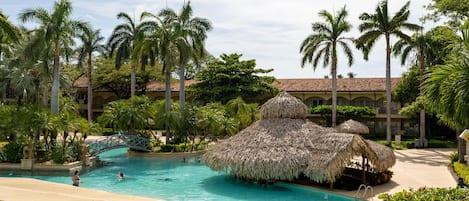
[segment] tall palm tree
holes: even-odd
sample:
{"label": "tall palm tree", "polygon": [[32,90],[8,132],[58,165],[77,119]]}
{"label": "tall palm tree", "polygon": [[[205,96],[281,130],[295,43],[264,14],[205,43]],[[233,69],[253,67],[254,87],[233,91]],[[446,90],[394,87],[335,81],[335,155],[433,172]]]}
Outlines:
{"label": "tall palm tree", "polygon": [[[420,72],[420,94],[422,94],[422,85],[424,81],[424,74],[426,70],[426,66],[434,65],[432,61],[436,61],[438,56],[434,53],[433,49],[434,43],[429,33],[426,34],[416,33],[409,40],[401,39],[396,42],[393,48],[393,52],[396,56],[401,54],[401,64],[404,65],[410,54],[413,52],[415,53],[415,57],[418,61],[419,68]],[[423,107],[420,112],[420,139],[425,140],[425,110]]]}
{"label": "tall palm tree", "polygon": [[54,3],[53,11],[51,13],[45,8],[28,9],[20,13],[20,18],[23,22],[36,21],[41,25],[36,31],[42,31],[44,39],[50,44],[53,45],[54,50],[53,71],[52,97],[51,98],[51,110],[52,114],[56,114],[59,110],[60,73],[59,69],[61,52],[63,44],[73,44],[73,37],[77,34],[79,30],[83,29],[87,24],[83,22],[71,19],[72,7],[70,0],[60,0]]}
{"label": "tall palm tree", "polygon": [[[163,14],[155,15],[151,13],[145,12],[142,15],[141,19],[155,19],[152,21],[150,20],[142,22],[142,28],[145,32],[150,34],[145,37],[145,42],[142,48],[149,48],[144,46],[150,46],[155,53],[155,55],[162,64],[162,72],[165,76],[165,107],[166,113],[171,114],[171,74],[173,71],[172,65],[173,67],[177,62],[175,57],[180,54],[180,50],[187,50],[187,44],[184,38],[179,35],[173,28],[170,20],[162,18]],[[165,123],[166,130],[166,137],[171,139],[171,126],[169,121]]]}
{"label": "tall palm tree", "polygon": [[356,41],[357,47],[363,51],[364,59],[367,60],[369,52],[377,40],[382,36],[384,36],[386,43],[386,142],[389,146],[391,143],[391,68],[390,64],[391,48],[391,44],[390,39],[391,35],[407,40],[410,40],[409,36],[402,32],[403,29],[414,31],[420,30],[422,28],[418,25],[407,22],[410,13],[408,9],[410,2],[408,2],[392,17],[388,15],[388,2],[386,0],[379,3],[376,9],[375,13],[364,13],[359,16],[359,18],[362,22],[359,26],[359,30],[363,33]]}
{"label": "tall palm tree", "polygon": [[301,44],[300,51],[303,55],[301,66],[304,67],[305,63],[312,63],[315,70],[321,57],[323,60],[323,66],[325,67],[331,63],[332,89],[332,127],[336,126],[337,89],[337,65],[338,61],[337,50],[337,46],[340,45],[343,49],[348,60],[349,67],[353,62],[353,56],[350,48],[346,42],[352,39],[341,36],[346,32],[350,32],[351,27],[350,23],[346,20],[348,13],[345,6],[334,15],[324,10],[319,12],[319,16],[323,18],[326,22],[316,22],[312,24],[313,34],[309,35]]}
{"label": "tall palm tree", "polygon": [[190,0],[185,4],[184,4],[179,14],[176,14],[173,10],[168,8],[164,9],[160,12],[160,16],[171,25],[175,33],[181,37],[182,41],[186,43],[177,47],[179,52],[179,65],[180,69],[179,74],[180,83],[179,98],[181,111],[184,111],[185,97],[185,88],[184,90],[186,76],[185,75],[185,67],[189,59],[193,59],[195,62],[194,63],[198,64],[198,58],[203,56],[206,52],[204,43],[207,36],[207,31],[211,30],[212,27],[210,22],[207,19],[195,17],[191,17],[193,13],[190,4]]}
{"label": "tall palm tree", "polygon": [[92,86],[92,74],[93,66],[92,68],[93,53],[97,51],[100,52],[105,52],[105,47],[100,43],[105,39],[100,34],[100,30],[94,30],[90,27],[87,27],[79,37],[80,37],[82,44],[79,48],[79,52],[78,65],[83,66],[84,61],[86,58],[87,68],[88,88],[88,92],[87,99],[88,97],[87,106],[88,113],[87,111],[88,122],[92,123],[92,103],[93,99]]}
{"label": "tall palm tree", "polygon": [[3,54],[2,53],[3,51],[2,44],[17,43],[20,39],[20,30],[12,23],[8,20],[7,16],[5,16],[0,10],[0,61],[2,61]]}
{"label": "tall palm tree", "polygon": [[139,25],[127,14],[122,12],[117,15],[117,19],[122,19],[124,22],[120,24],[115,27],[111,36],[108,42],[111,51],[111,55],[115,54],[115,65],[118,70],[122,64],[125,60],[130,59],[131,67],[131,96],[135,96],[136,86],[136,68],[138,64],[138,57],[134,54],[139,41],[142,40],[142,32]]}

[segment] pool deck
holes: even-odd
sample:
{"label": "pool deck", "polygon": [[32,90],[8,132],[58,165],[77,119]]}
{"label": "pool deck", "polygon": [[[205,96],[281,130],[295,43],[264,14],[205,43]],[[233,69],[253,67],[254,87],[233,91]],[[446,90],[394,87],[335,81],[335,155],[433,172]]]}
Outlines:
{"label": "pool deck", "polygon": [[[408,150],[395,150],[397,161],[395,166],[390,169],[395,173],[390,182],[374,187],[374,200],[378,200],[377,195],[381,193],[394,193],[405,189],[412,188],[416,189],[420,187],[455,187],[456,183],[455,179],[449,167],[448,155],[456,149],[410,149]],[[98,190],[76,187],[69,185],[61,184],[26,178],[0,178],[0,201],[21,201],[25,200],[46,201],[84,201],[88,200],[99,201],[103,200],[122,201],[132,200],[135,201],[155,201],[158,199],[154,199],[111,193]],[[348,195],[353,197],[356,192],[352,191],[334,190],[334,192]]]}
{"label": "pool deck", "polygon": [[[456,187],[456,179],[451,170],[449,158],[450,153],[456,151],[456,149],[434,148],[429,148],[425,149],[394,150],[397,159],[396,163],[390,170],[394,173],[391,181],[385,184],[376,186],[373,187],[374,195],[373,199],[369,198],[367,200],[381,200],[377,198],[380,193],[395,193],[410,188],[417,189],[420,187]],[[348,195],[354,197],[357,191],[352,191],[334,190],[334,192]]]}

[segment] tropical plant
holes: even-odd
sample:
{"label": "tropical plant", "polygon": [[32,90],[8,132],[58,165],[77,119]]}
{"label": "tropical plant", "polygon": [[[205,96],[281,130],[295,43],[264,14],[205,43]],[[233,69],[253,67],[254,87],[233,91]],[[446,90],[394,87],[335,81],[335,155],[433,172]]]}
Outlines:
{"label": "tropical plant", "polygon": [[392,18],[388,13],[388,1],[384,0],[377,5],[375,13],[364,13],[359,16],[359,19],[363,22],[359,25],[359,29],[362,34],[356,41],[357,47],[363,51],[364,59],[368,61],[368,55],[377,40],[382,36],[384,36],[386,44],[386,136],[387,144],[391,145],[391,66],[390,62],[391,52],[391,42],[390,40],[392,35],[405,40],[410,40],[409,36],[405,34],[402,30],[407,29],[407,30],[416,31],[421,29],[421,27],[415,24],[409,23],[408,20],[410,13],[408,9],[410,2],[407,2]]}
{"label": "tropical plant", "polygon": [[52,95],[51,100],[51,110],[52,114],[56,114],[59,110],[60,73],[59,69],[61,51],[65,50],[62,45],[70,45],[74,43],[73,38],[78,32],[78,31],[83,29],[87,24],[83,22],[71,19],[72,7],[70,0],[60,0],[54,3],[53,11],[51,12],[43,8],[32,9],[28,9],[20,14],[20,18],[23,22],[32,21],[36,21],[40,23],[40,27],[35,31],[42,33],[45,41],[52,45],[54,50],[53,71]]}
{"label": "tropical plant", "polygon": [[[416,33],[409,39],[401,39],[396,42],[393,48],[394,55],[401,55],[401,61],[402,65],[404,65],[409,56],[410,52],[415,52],[415,56],[418,61],[418,64],[420,68],[420,87],[424,80],[424,74],[426,70],[426,65],[432,65],[431,60],[437,60],[437,55],[433,54],[432,40],[430,34],[422,34]],[[423,107],[420,111],[420,139],[425,139],[425,110]]]}
{"label": "tropical plant", "polygon": [[112,126],[116,130],[120,130],[125,131],[128,133],[140,133],[144,130],[149,129],[148,121],[151,117],[151,102],[148,97],[144,96],[134,96],[129,99],[126,99],[114,101],[105,106],[104,111],[102,115],[98,117],[98,122],[105,126],[108,125]]}
{"label": "tropical plant", "polygon": [[[245,103],[243,99],[241,97],[237,97],[237,98],[231,100],[226,103],[225,108],[227,115],[235,120],[239,122],[239,126],[236,130],[241,130],[247,127],[258,119],[256,115],[258,111],[259,108],[257,103],[253,103],[249,104]],[[227,122],[231,124],[233,123],[229,122]]]}
{"label": "tropical plant", "polygon": [[131,69],[131,96],[135,96],[136,82],[136,70],[138,63],[139,58],[135,51],[138,44],[143,38],[143,33],[140,25],[135,22],[128,14],[122,12],[117,14],[117,18],[125,21],[121,24],[117,25],[114,29],[112,34],[109,39],[108,44],[110,51],[110,55],[115,57],[115,66],[118,70],[125,61],[125,60],[130,59]]}
{"label": "tropical plant", "polygon": [[303,55],[301,66],[303,67],[306,62],[313,64],[313,68],[316,69],[318,63],[321,58],[323,58],[323,66],[325,67],[331,62],[332,90],[332,127],[336,126],[337,87],[337,64],[338,62],[337,49],[338,44],[342,47],[348,60],[349,67],[353,62],[353,57],[352,52],[346,41],[351,41],[351,38],[343,37],[343,34],[350,31],[351,27],[350,23],[346,19],[348,13],[345,7],[344,7],[334,15],[324,10],[319,12],[319,16],[323,18],[325,22],[319,22],[313,23],[312,28],[314,33],[308,36],[301,44],[300,51]]}
{"label": "tropical plant", "polygon": [[[20,40],[20,30],[16,26],[8,20],[7,16],[6,16],[0,11],[0,55],[2,55],[3,49],[5,47],[6,48],[6,46],[3,45],[4,44],[10,45],[10,43],[15,43],[18,42]],[[0,56],[0,59],[2,59],[1,56]],[[1,62],[1,60],[0,61]]]}
{"label": "tropical plant", "polygon": [[81,40],[82,44],[78,50],[79,54],[78,61],[78,66],[81,67],[86,60],[87,67],[86,72],[88,81],[87,104],[87,114],[88,120],[91,124],[93,114],[92,109],[93,95],[92,80],[93,62],[92,64],[93,58],[93,52],[105,52],[105,47],[101,43],[104,39],[104,37],[100,36],[100,30],[94,30],[90,27],[86,27],[83,31],[79,36]]}
{"label": "tropical plant", "polygon": [[199,57],[203,57],[206,51],[205,50],[204,43],[207,36],[207,32],[212,28],[210,23],[207,19],[195,17],[192,17],[193,12],[189,1],[184,4],[179,14],[177,14],[170,8],[163,9],[160,13],[166,23],[170,24],[171,28],[178,36],[181,40],[177,47],[179,55],[179,77],[180,81],[179,94],[179,98],[181,111],[184,111],[185,95],[185,67],[187,64],[189,59],[192,59],[197,66],[198,64]]}

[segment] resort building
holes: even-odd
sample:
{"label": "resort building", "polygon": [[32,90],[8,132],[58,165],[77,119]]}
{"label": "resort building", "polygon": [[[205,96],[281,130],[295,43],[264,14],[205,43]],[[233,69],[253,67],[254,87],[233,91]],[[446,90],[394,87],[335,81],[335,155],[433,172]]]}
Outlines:
{"label": "resort building", "polygon": [[[358,120],[364,123],[370,128],[370,132],[374,134],[385,134],[386,124],[386,97],[385,78],[342,78],[337,80],[337,105],[341,105],[366,106],[375,109],[377,115],[360,117]],[[279,79],[272,84],[281,91],[285,91],[303,101],[307,106],[330,105],[332,96],[331,79]],[[395,134],[401,131],[411,134],[418,133],[418,124],[412,123],[409,118],[398,114],[401,107],[400,102],[393,102],[391,114],[392,124],[392,133]],[[95,117],[101,114],[106,103],[119,99],[117,95],[111,90],[103,88],[98,88],[94,90],[93,99],[93,113]],[[87,82],[85,77],[81,77],[72,85],[76,89],[77,97],[82,114],[86,114],[87,106]],[[164,99],[165,85],[163,82],[151,81],[146,86],[145,92],[139,92],[156,99]],[[174,82],[171,87],[172,99],[178,99],[179,87],[179,82]],[[326,125],[325,117],[318,115],[312,115],[308,118],[321,125]],[[391,82],[392,90],[399,84],[400,78],[392,78]],[[338,123],[345,121],[345,117],[338,116]],[[186,86],[193,84],[194,80],[187,80]]]}

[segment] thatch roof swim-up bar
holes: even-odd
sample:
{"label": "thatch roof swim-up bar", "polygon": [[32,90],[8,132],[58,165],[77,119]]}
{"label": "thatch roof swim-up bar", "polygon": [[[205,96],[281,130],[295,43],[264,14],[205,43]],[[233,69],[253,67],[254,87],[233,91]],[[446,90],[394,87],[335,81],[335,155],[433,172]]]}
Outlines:
{"label": "thatch roof swim-up bar", "polygon": [[318,183],[333,182],[340,176],[345,168],[355,156],[363,156],[369,159],[373,164],[378,162],[378,158],[365,140],[359,135],[337,132],[333,129],[319,126],[306,119],[308,112],[307,107],[298,99],[285,92],[281,92],[275,97],[266,102],[261,108],[261,119],[237,134],[225,140],[204,155],[204,160],[209,167],[215,170],[225,172],[242,179],[272,181],[285,180],[290,181],[298,178],[303,175]]}

